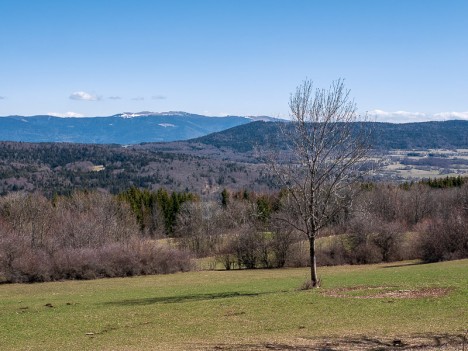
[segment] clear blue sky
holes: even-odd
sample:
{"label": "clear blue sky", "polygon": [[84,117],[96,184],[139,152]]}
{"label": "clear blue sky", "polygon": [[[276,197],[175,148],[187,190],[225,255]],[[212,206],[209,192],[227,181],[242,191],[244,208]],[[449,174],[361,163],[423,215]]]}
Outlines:
{"label": "clear blue sky", "polygon": [[317,1],[313,0],[166,0],[79,0],[0,0],[0,116],[15,114],[26,115],[54,113],[64,115],[104,116],[127,111],[135,112],[145,110],[160,112],[173,110],[212,115],[254,115],[287,116],[289,95],[305,77],[312,79],[318,87],[327,87],[333,79],[344,78],[361,112],[371,111],[380,119],[399,121],[455,117],[468,118],[468,0],[368,0]]}

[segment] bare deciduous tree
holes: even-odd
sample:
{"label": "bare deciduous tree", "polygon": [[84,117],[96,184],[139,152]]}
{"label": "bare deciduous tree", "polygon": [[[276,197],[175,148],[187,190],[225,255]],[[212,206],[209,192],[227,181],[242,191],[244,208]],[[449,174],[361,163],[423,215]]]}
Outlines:
{"label": "bare deciduous tree", "polygon": [[213,202],[187,202],[182,205],[177,217],[177,224],[175,230],[175,235],[179,238],[179,242],[183,249],[188,249],[199,257],[203,257],[214,251],[221,241],[221,237],[223,224],[223,214],[221,205]]}
{"label": "bare deciduous tree", "polygon": [[319,284],[316,267],[315,242],[321,230],[330,224],[339,213],[349,206],[353,198],[352,189],[353,182],[362,175],[362,164],[367,158],[370,148],[370,135],[366,119],[358,115],[356,104],[351,100],[342,80],[334,81],[328,89],[314,89],[312,81],[306,79],[291,96],[289,105],[292,119],[292,123],[286,123],[282,129],[284,135],[290,143],[291,149],[286,163],[284,157],[276,156],[271,165],[287,195],[283,199],[285,208],[291,215],[283,218],[286,222],[307,237],[310,245],[311,275],[311,285],[316,288]]}

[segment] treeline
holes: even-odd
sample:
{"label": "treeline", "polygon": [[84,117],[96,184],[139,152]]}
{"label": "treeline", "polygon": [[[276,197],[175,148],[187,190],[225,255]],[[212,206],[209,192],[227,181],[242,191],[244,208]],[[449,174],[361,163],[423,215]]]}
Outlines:
{"label": "treeline", "polygon": [[117,198],[128,203],[136,218],[142,232],[151,237],[172,236],[176,222],[176,218],[182,204],[187,201],[194,201],[198,199],[197,195],[187,192],[173,192],[170,194],[166,189],[162,188],[156,191],[150,191],[146,189],[143,190],[133,187],[119,194]]}
{"label": "treeline", "polygon": [[[287,207],[287,192],[263,193],[248,191],[222,191],[216,200],[207,200],[188,192],[150,191],[133,187],[117,195],[112,195],[105,192],[76,192],[68,196],[56,196],[51,199],[37,193],[15,193],[0,197],[0,282],[27,282],[139,275],[185,271],[193,267],[190,257],[212,257],[213,268],[220,263],[225,269],[293,267],[310,265],[308,244],[303,236],[286,223],[295,221]],[[468,184],[439,188],[423,182],[403,185],[391,184],[356,184],[357,195],[349,199],[350,205],[337,214],[332,225],[322,231],[317,244],[317,261],[319,265],[359,264],[396,261],[406,259],[420,259],[426,262],[468,258]]]}
{"label": "treeline", "polygon": [[161,245],[141,234],[140,226],[128,203],[106,193],[98,192],[77,192],[69,196],[58,196],[51,200],[39,194],[14,193],[0,198],[0,282],[32,282],[68,279],[92,279],[102,277],[112,277],[175,272],[190,270],[192,264],[188,253],[166,245]]}
{"label": "treeline", "polygon": [[180,249],[189,251],[197,257],[215,256],[222,262],[226,269],[234,268],[281,267],[285,265],[286,254],[289,247],[294,241],[292,237],[292,231],[287,228],[283,224],[275,223],[276,228],[272,229],[272,213],[279,210],[281,194],[271,195],[244,190],[230,193],[225,189],[221,194],[219,201],[201,201],[199,197],[190,193],[173,192],[169,194],[164,188],[154,192],[135,188],[131,188],[125,192],[118,195],[118,199],[128,202],[140,226],[141,234],[155,238],[170,237],[175,238]]}
{"label": "treeline", "polygon": [[[468,258],[468,185],[439,188],[417,183],[405,186],[389,184],[371,184],[361,185],[357,196],[352,199],[350,208],[346,208],[334,218],[333,225],[323,230],[317,245],[317,260],[320,265],[361,264],[396,261],[407,259],[420,259],[426,262]],[[178,239],[181,247],[188,249],[198,256],[214,256],[227,268],[264,268],[288,266],[302,266],[310,264],[308,249],[305,238],[285,223],[295,221],[285,205],[287,194],[283,192],[269,195],[245,192],[230,193],[224,190],[218,202],[189,202],[183,205],[178,215],[174,234]]]}
{"label": "treeline", "polygon": [[458,176],[454,177],[450,177],[448,176],[444,178],[430,178],[422,180],[418,183],[427,185],[433,188],[441,188],[460,187],[467,182],[467,178],[465,177]]}
{"label": "treeline", "polygon": [[[330,231],[335,234],[341,232],[345,235],[336,235],[325,250],[325,256],[324,263],[328,257],[331,263],[371,263],[383,261],[395,261],[403,259],[420,259],[426,262],[431,262],[464,258],[468,257],[468,185],[436,188],[424,183],[420,183],[405,187],[389,184],[381,184],[375,185],[360,194],[354,201],[352,210],[348,218],[344,218]],[[349,254],[351,248],[353,254]]]}
{"label": "treeline", "polygon": [[468,177],[456,176],[449,176],[437,178],[429,178],[423,179],[417,182],[412,181],[410,182],[406,181],[406,182],[400,184],[400,187],[408,190],[416,184],[428,186],[432,188],[445,188],[460,187],[466,183],[467,183]]}

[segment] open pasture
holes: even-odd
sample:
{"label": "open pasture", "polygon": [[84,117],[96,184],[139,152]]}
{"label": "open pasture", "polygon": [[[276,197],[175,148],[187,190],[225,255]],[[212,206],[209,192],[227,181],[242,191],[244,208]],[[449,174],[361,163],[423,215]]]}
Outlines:
{"label": "open pasture", "polygon": [[298,289],[308,276],[308,269],[253,270],[229,271],[204,271],[156,276],[31,284],[0,285],[0,330],[1,350],[269,350],[383,350],[406,349],[461,350],[468,325],[468,259],[434,264],[420,264],[413,262],[358,266],[325,267],[318,270],[323,285],[319,289],[304,291]]}

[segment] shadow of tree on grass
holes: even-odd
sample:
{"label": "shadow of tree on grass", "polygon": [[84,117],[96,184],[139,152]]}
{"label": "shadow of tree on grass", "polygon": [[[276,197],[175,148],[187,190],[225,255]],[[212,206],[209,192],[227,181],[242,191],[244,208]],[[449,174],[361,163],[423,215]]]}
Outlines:
{"label": "shadow of tree on grass", "polygon": [[272,292],[254,293],[242,292],[222,292],[220,293],[194,294],[181,295],[175,296],[167,296],[153,297],[138,299],[130,299],[118,301],[114,301],[103,303],[107,305],[136,306],[141,305],[161,304],[176,303],[180,303],[190,301],[201,301],[210,300],[231,298],[240,297],[254,297],[262,295],[274,293]]}
{"label": "shadow of tree on grass", "polygon": [[428,264],[428,263],[421,261],[417,261],[419,262],[415,262],[405,263],[407,262],[401,263],[389,264],[382,267],[380,267],[384,269],[391,268],[395,268],[406,267],[424,265]]}

